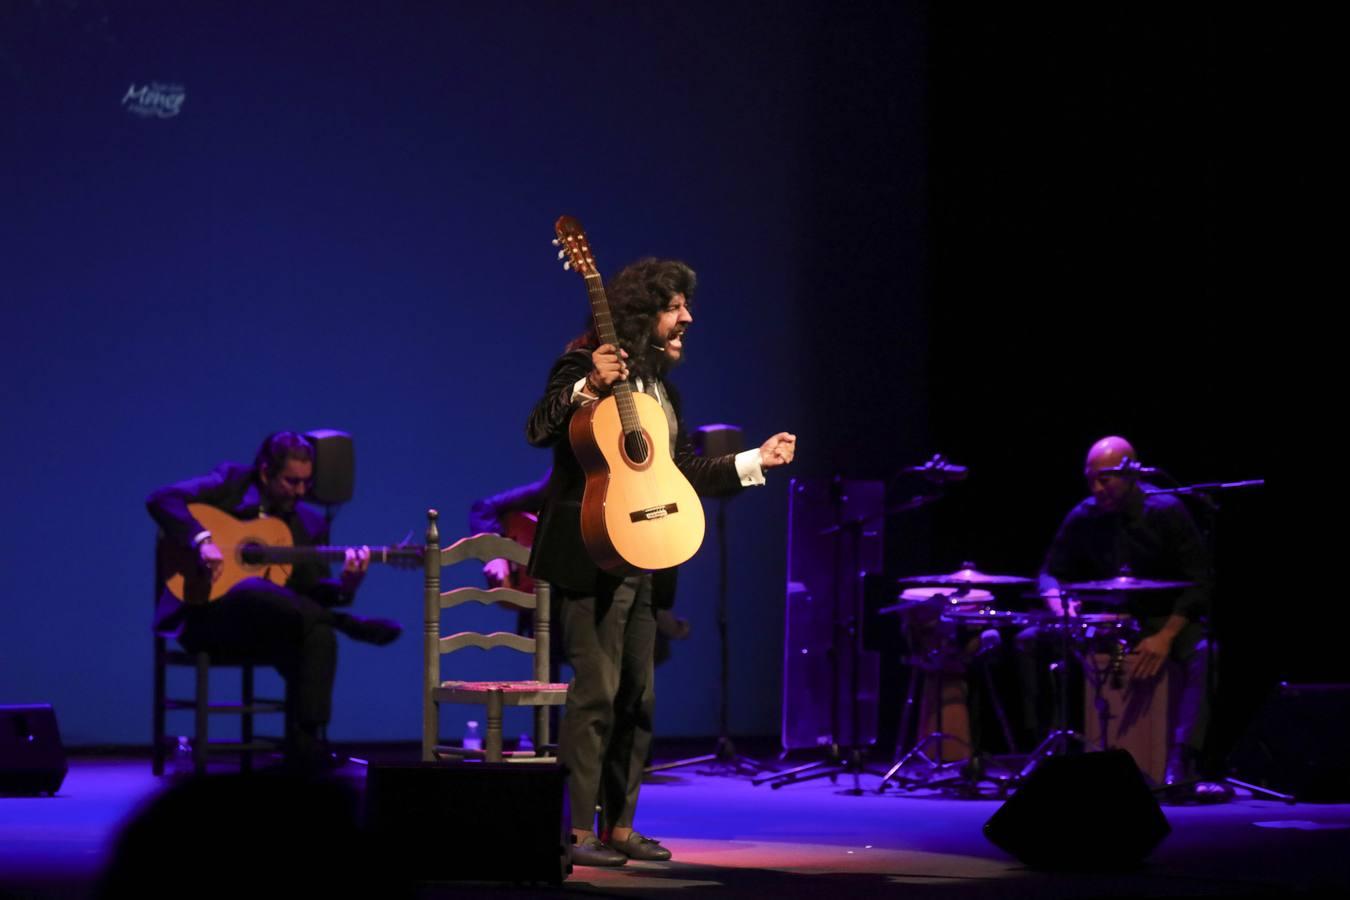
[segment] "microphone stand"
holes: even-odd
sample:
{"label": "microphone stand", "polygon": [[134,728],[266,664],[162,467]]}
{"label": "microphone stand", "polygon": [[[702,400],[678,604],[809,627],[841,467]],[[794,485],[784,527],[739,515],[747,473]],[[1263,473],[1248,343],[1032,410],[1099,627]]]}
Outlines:
{"label": "microphone stand", "polygon": [[[730,662],[728,617],[728,560],[726,526],[726,509],[729,498],[719,497],[716,521],[719,566],[718,571],[717,620],[720,643],[720,683],[719,734],[714,752],[646,767],[643,774],[648,774],[695,765],[709,764],[709,768],[698,774],[723,775],[758,775],[773,768],[738,753],[730,736],[729,721],[729,678]],[[709,425],[697,429],[694,438],[696,449],[704,456],[739,452],[742,445],[740,428],[728,425]]]}
{"label": "microphone stand", "polygon": [[[1164,488],[1149,487],[1144,490],[1148,494],[1169,494],[1185,496],[1196,496],[1205,501],[1214,516],[1215,524],[1210,534],[1206,535],[1209,545],[1211,560],[1216,561],[1214,533],[1218,531],[1217,516],[1222,507],[1208,494],[1216,492],[1253,487],[1264,487],[1265,479],[1251,479],[1233,482],[1208,482]],[[1206,641],[1206,689],[1209,714],[1213,715],[1216,709],[1217,685],[1217,668],[1215,630],[1211,621]],[[1292,805],[1296,803],[1296,798],[1292,795],[1281,793],[1268,788],[1248,783],[1229,776],[1225,776],[1218,780],[1225,784]],[[1212,780],[1197,774],[1192,777],[1160,786],[1154,793],[1181,795],[1198,784]]]}
{"label": "microphone stand", "polygon": [[644,772],[650,774],[688,766],[707,764],[711,767],[698,774],[721,775],[758,775],[766,771],[772,771],[771,767],[738,753],[729,734],[729,669],[730,665],[728,631],[728,559],[726,539],[726,508],[728,499],[724,497],[718,499],[717,524],[719,563],[717,617],[721,659],[720,686],[719,735],[714,752],[647,767]]}

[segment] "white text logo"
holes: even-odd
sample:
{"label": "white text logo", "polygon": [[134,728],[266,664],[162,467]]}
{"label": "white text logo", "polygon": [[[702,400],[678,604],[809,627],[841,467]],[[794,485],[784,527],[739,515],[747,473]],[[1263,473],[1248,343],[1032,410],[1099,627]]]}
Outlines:
{"label": "white text logo", "polygon": [[144,117],[170,118],[176,116],[181,112],[186,96],[185,88],[181,85],[152,82],[141,86],[131,84],[123,98],[122,104],[129,112]]}

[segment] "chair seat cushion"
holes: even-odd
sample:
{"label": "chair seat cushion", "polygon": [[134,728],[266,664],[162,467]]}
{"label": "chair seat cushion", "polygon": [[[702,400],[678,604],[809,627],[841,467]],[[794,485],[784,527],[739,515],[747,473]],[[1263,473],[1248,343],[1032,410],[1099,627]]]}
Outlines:
{"label": "chair seat cushion", "polygon": [[445,681],[433,692],[437,701],[462,702],[482,702],[484,695],[500,691],[504,702],[509,705],[552,705],[564,703],[568,684],[530,681]]}

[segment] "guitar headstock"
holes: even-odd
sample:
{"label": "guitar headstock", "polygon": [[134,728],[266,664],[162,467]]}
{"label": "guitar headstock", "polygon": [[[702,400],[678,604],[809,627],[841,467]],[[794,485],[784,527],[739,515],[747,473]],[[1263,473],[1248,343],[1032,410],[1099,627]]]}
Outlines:
{"label": "guitar headstock", "polygon": [[563,268],[575,270],[584,277],[597,274],[595,263],[587,238],[580,222],[575,218],[565,215],[558,218],[555,224],[556,239],[552,242],[561,248],[557,258],[565,260]]}

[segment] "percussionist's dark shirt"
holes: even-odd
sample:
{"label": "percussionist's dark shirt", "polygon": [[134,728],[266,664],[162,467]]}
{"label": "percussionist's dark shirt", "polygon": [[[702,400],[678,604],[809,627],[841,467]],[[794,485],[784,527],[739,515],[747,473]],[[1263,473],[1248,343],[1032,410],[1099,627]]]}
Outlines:
{"label": "percussionist's dark shirt", "polygon": [[1121,575],[1123,566],[1134,578],[1191,581],[1193,586],[1183,590],[1135,592],[1128,595],[1128,610],[1140,618],[1179,614],[1194,622],[1207,614],[1210,606],[1210,558],[1201,534],[1184,503],[1173,495],[1138,493],[1118,512],[1102,510],[1091,496],[1077,505],[1064,520],[1049,549],[1042,571],[1060,583],[1108,579]]}

